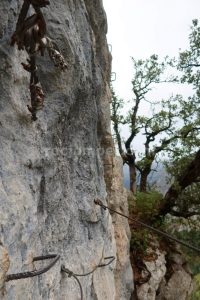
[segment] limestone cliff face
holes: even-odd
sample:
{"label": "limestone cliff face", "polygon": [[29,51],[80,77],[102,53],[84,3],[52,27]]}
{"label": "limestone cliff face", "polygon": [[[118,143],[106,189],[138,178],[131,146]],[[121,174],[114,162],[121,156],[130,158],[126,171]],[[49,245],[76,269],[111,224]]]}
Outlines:
{"label": "limestone cliff face", "polygon": [[[166,251],[159,249],[159,244],[155,243],[153,247],[147,249],[148,254],[147,258],[143,260],[144,266],[142,273],[143,278],[147,277],[147,272],[149,276],[150,275],[148,280],[144,280],[143,284],[141,279],[140,284],[136,284],[135,294],[137,295],[135,299],[140,300],[178,300],[185,300],[190,299],[190,297],[194,287],[193,283],[192,274],[190,269],[179,246],[169,242],[168,247],[166,247]],[[150,258],[153,254],[154,258]]]}
{"label": "limestone cliff face", "polygon": [[[97,196],[105,201],[111,197],[114,204],[115,198],[113,193],[109,188],[113,183],[114,161],[111,141],[109,106],[110,97],[109,84],[111,59],[106,42],[107,23],[101,0],[51,0],[50,7],[43,9],[47,21],[48,35],[57,42],[68,64],[68,69],[64,72],[57,71],[47,57],[38,59],[39,73],[40,79],[45,92],[45,109],[39,113],[37,122],[32,122],[26,106],[30,100],[28,74],[22,68],[20,63],[26,60],[26,54],[9,46],[10,38],[14,30],[22,2],[18,0],[1,0],[0,5],[1,22],[0,27],[0,192],[0,240],[3,246],[0,247],[0,288],[5,274],[15,273],[32,269],[32,257],[49,253],[57,253],[61,255],[59,262],[47,273],[38,277],[5,283],[6,293],[0,299],[13,300],[43,300],[52,299],[73,300],[80,299],[80,291],[76,281],[61,273],[61,264],[79,274],[89,271],[99,263],[103,255],[108,256],[113,255],[118,259],[107,267],[98,269],[94,274],[80,279],[83,289],[84,299],[121,300],[130,298],[132,287],[132,275],[130,267],[128,249],[129,244],[127,223],[116,228],[117,220],[113,222],[109,213],[94,205],[94,200]],[[123,192],[122,188],[118,194],[119,200]]]}

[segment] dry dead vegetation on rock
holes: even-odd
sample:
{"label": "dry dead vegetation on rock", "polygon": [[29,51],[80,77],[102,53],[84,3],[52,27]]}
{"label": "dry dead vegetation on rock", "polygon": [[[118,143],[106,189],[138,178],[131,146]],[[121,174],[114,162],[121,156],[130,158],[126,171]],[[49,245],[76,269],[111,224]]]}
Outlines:
{"label": "dry dead vegetation on rock", "polygon": [[[42,7],[45,7],[51,3],[46,0],[24,0],[24,2],[17,23],[15,32],[12,37],[11,44],[13,47],[16,43],[19,50],[26,50],[29,56],[26,63],[22,63],[23,68],[30,73],[30,84],[31,106],[27,105],[29,111],[31,112],[33,121],[37,121],[36,113],[44,107],[44,93],[40,82],[37,73],[36,57],[39,52],[43,57],[46,49],[47,49],[49,54],[50,59],[53,61],[54,65],[62,70],[66,69],[67,65],[64,58],[60,52],[58,46],[50,38],[46,36],[47,29],[45,20],[41,10]],[[31,4],[35,10],[35,14],[27,18],[27,16]]]}

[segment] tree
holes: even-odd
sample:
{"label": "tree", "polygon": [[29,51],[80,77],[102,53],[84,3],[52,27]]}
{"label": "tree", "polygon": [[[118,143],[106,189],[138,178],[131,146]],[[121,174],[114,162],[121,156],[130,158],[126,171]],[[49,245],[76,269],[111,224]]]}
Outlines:
{"label": "tree", "polygon": [[189,36],[189,49],[179,53],[179,58],[178,63],[175,59],[173,64],[171,65],[175,65],[178,69],[179,70],[183,72],[183,74],[181,78],[181,82],[184,83],[188,83],[193,85],[196,92],[197,97],[200,97],[200,84],[199,86],[200,80],[200,28],[198,20],[196,20],[196,19],[192,21],[191,32]]}
{"label": "tree", "polygon": [[170,159],[168,159],[168,163],[167,170],[174,180],[174,182],[165,195],[160,213],[164,215],[168,213],[178,217],[182,216],[183,217],[188,218],[195,215],[200,215],[200,85],[199,87],[200,79],[200,29],[198,20],[193,20],[192,23],[191,32],[189,36],[189,49],[179,53],[179,57],[178,61],[174,59],[173,66],[176,66],[178,70],[182,72],[180,78],[180,83],[187,83],[194,86],[195,94],[186,101],[183,106],[185,110],[184,113],[187,114],[187,118],[195,122],[194,130],[190,137],[181,141],[180,147],[175,147],[171,153]]}
{"label": "tree", "polygon": [[[171,76],[167,78],[164,74],[169,65],[167,57],[161,64],[156,55],[152,55],[148,60],[136,60],[132,58],[134,69],[132,84],[132,89],[134,97],[130,104],[131,107],[125,117],[122,113],[124,102],[117,97],[112,88],[112,115],[113,127],[119,152],[125,164],[129,165],[130,181],[130,190],[136,194],[136,170],[138,170],[140,177],[140,192],[147,192],[147,179],[152,169],[152,165],[162,151],[168,152],[172,151],[179,141],[189,139],[197,129],[196,119],[190,116],[195,112],[196,107],[186,101],[179,95],[173,96],[169,99],[157,102],[149,101],[148,96],[153,88],[157,85],[164,82],[177,82],[176,77]],[[135,139],[138,134],[142,134],[145,138],[144,147],[144,151],[138,158],[132,146]],[[124,143],[120,130],[122,125],[129,125],[129,135]],[[141,115],[141,109],[142,103],[147,103],[151,112],[149,116]]]}
{"label": "tree", "polygon": [[[161,215],[165,215],[168,213],[175,216],[180,217],[188,218],[195,215],[200,215],[200,194],[199,190],[200,176],[200,151],[199,149],[193,157],[189,162],[185,163],[185,167],[179,172],[176,171],[176,175],[173,183],[170,187],[165,195],[159,214]],[[179,166],[180,168],[180,161]]]}

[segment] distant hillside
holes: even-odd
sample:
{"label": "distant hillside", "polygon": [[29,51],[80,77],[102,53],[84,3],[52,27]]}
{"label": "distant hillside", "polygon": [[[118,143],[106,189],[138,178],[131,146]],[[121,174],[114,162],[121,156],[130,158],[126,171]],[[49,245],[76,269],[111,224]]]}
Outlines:
{"label": "distant hillside", "polygon": [[[148,178],[148,185],[149,183],[150,187],[154,187],[155,189],[159,191],[163,194],[165,194],[169,186],[169,185],[167,182],[167,173],[163,164],[161,162],[158,167],[156,165],[155,167],[156,171],[151,172]],[[128,190],[129,188],[129,169],[128,165],[124,165],[123,169],[124,175],[124,185]],[[137,186],[139,186],[139,178],[140,180],[139,173],[138,172],[137,181]]]}

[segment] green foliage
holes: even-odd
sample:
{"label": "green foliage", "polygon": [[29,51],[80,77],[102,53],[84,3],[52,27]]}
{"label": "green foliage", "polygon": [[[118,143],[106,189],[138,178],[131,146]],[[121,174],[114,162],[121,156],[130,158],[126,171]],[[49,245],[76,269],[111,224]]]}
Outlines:
{"label": "green foliage", "polygon": [[[169,182],[172,177],[173,177],[174,185],[176,185],[177,184],[176,188],[179,191],[180,187],[177,183],[177,179],[181,176],[186,169],[187,171],[187,166],[191,163],[195,156],[195,152],[194,151],[196,147],[193,145],[193,149],[191,149],[192,147],[186,146],[176,151],[174,147],[174,149],[175,153],[171,154],[170,160],[169,157],[166,163],[166,169],[169,175]],[[200,214],[200,181],[197,177],[197,182],[194,182],[186,188],[181,192],[179,192],[179,194],[174,201],[174,206],[179,213],[180,211],[181,215],[183,215],[187,212],[189,212],[198,215]]]}
{"label": "green foliage", "polygon": [[[135,93],[139,93],[141,97],[145,96],[146,93],[152,89],[152,83],[158,83],[162,80],[161,77],[163,74],[165,70],[167,65],[166,61],[159,62],[159,59],[157,55],[153,54],[149,58],[145,60],[141,60],[141,59],[137,60],[132,57],[133,67],[134,72],[132,81],[133,91]],[[142,91],[143,93],[140,92]]]}
{"label": "green foliage", "polygon": [[[175,232],[176,237],[186,242],[187,243],[192,245],[198,248],[200,248],[200,239],[199,224],[198,222],[198,227],[195,229],[191,229],[191,227],[192,225],[187,227],[190,230],[184,230],[177,232]],[[200,258],[198,254],[197,254],[192,250],[188,248],[184,248],[185,256],[186,254],[186,259],[189,264],[190,267],[193,274],[194,275],[198,275],[200,272]]]}
{"label": "green foliage", "polygon": [[158,215],[161,203],[163,198],[162,194],[156,191],[152,191],[150,192],[137,192],[136,197],[136,206],[138,211],[138,215],[140,219],[144,220],[149,219],[147,220],[152,220],[155,215]]}
{"label": "green foliage", "polygon": [[181,175],[182,172],[186,169],[188,165],[194,158],[194,155],[191,150],[191,153],[187,147],[183,147],[179,148],[174,147],[173,151],[174,150],[165,162],[165,166],[168,173],[169,174],[175,178]]}
{"label": "green foliage", "polygon": [[146,229],[139,229],[141,230],[136,230],[131,232],[130,249],[132,251],[139,252],[145,254],[148,247],[149,241],[148,233]]}
{"label": "green foliage", "polygon": [[[198,254],[195,254],[195,252],[187,248],[183,248],[186,256],[186,260],[189,265],[194,276],[194,290],[192,294],[189,298],[188,300],[199,300],[200,298],[200,258]],[[188,224],[188,226],[189,230],[183,230],[180,232],[175,232],[176,236],[180,239],[199,248],[200,248],[200,237],[199,224],[199,220],[198,220],[192,224]],[[194,227],[194,229],[190,229]]]}
{"label": "green foliage", "polygon": [[178,206],[178,210],[182,212],[195,212],[194,215],[200,215],[200,184],[198,183],[193,183],[193,184],[189,186],[181,193],[179,195],[176,201],[175,205]]}
{"label": "green foliage", "polygon": [[[139,219],[143,221],[148,219],[148,221],[153,219],[154,213],[156,213],[159,211],[157,209],[162,198],[161,194],[155,191],[153,191],[149,193],[140,193],[139,191],[135,197],[132,193],[129,193],[128,195],[129,213],[130,217],[136,218],[136,220],[139,216]],[[152,240],[152,236],[150,235],[148,230],[144,228],[137,228],[137,225],[135,229],[131,228],[131,232],[130,250],[135,251],[142,254],[146,255],[146,251]],[[163,225],[164,219],[161,218],[154,221],[150,223],[159,228]]]}
{"label": "green foliage", "polygon": [[191,28],[191,32],[189,36],[189,45],[190,43],[189,49],[184,51],[185,52],[181,52],[179,56],[178,69],[184,72],[183,76],[181,78],[181,82],[185,83],[186,82],[194,85],[198,98],[200,95],[199,83],[200,75],[200,68],[199,70],[200,64],[200,28],[198,20],[193,20]]}
{"label": "green foliage", "polygon": [[196,275],[194,278],[194,282],[195,286],[194,290],[192,294],[188,300],[199,300],[200,298],[200,274]]}

